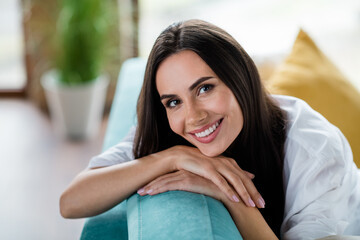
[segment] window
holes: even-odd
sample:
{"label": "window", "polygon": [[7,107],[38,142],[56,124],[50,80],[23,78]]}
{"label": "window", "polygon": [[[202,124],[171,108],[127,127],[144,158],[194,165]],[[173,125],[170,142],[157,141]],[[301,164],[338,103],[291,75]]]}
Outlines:
{"label": "window", "polygon": [[1,0],[0,3],[0,93],[22,91],[26,84],[26,73],[24,61],[23,38],[22,21],[21,0]]}
{"label": "window", "polygon": [[225,0],[221,1],[211,0],[140,0],[139,45],[140,55],[147,57],[156,38],[164,28],[173,22],[195,18],[205,20],[215,24],[229,32],[244,48],[255,61],[279,60],[289,52],[298,31],[301,27],[314,39],[317,44],[354,85],[360,90],[360,49],[359,45],[360,33],[360,0],[336,0],[332,1],[324,0],[297,0],[293,1],[283,0]]}

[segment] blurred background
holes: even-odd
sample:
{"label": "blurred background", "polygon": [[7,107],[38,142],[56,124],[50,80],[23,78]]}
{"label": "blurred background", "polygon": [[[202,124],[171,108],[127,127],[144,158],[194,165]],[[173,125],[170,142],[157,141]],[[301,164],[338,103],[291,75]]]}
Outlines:
{"label": "blurred background", "polygon": [[106,23],[109,29],[106,38],[106,46],[101,70],[109,76],[110,81],[106,96],[104,111],[99,129],[94,136],[76,141],[60,136],[54,129],[45,95],[40,81],[44,73],[55,66],[54,60],[59,53],[56,43],[57,39],[58,20],[62,7],[62,0],[0,0],[0,198],[0,239],[79,239],[84,220],[65,220],[60,216],[58,206],[59,196],[76,174],[86,167],[90,158],[100,152],[106,130],[108,116],[121,64],[128,58],[137,57],[147,57],[154,41],[160,32],[173,22],[193,18],[206,20],[226,30],[237,39],[258,65],[262,78],[266,79],[289,52],[300,28],[304,29],[314,40],[320,48],[335,64],[355,87],[360,90],[360,2],[356,0],[221,0],[105,0],[110,7],[106,8],[111,18]]}

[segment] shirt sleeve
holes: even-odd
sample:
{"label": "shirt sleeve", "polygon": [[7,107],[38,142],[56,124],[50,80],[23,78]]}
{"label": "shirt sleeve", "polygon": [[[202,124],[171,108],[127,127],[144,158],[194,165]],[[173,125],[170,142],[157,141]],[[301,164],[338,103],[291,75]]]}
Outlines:
{"label": "shirt sleeve", "polygon": [[283,239],[313,239],[333,235],[342,235],[348,224],[348,217],[355,206],[351,196],[354,187],[357,181],[356,177],[353,173],[353,163],[351,150],[347,141],[340,131],[336,127],[330,131],[330,135],[314,133],[307,133],[313,137],[310,141],[312,144],[292,140],[285,144],[287,149],[284,165],[285,192],[286,196],[285,213],[284,219],[281,230]]}
{"label": "shirt sleeve", "polygon": [[92,158],[91,159],[88,165],[88,168],[106,167],[109,166],[122,163],[133,160],[134,159],[133,150],[133,144],[135,133],[136,127],[132,127],[127,135],[121,142],[105,151],[99,155]]}

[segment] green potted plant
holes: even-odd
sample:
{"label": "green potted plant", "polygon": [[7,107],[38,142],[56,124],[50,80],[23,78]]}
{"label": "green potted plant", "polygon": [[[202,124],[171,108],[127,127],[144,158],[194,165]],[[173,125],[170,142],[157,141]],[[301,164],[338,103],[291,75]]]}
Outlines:
{"label": "green potted plant", "polygon": [[60,134],[71,138],[82,139],[94,136],[98,131],[101,122],[106,96],[107,88],[109,80],[102,72],[105,58],[105,50],[108,31],[109,19],[109,13],[106,5],[108,1],[98,0],[62,0],[60,12],[56,28],[56,38],[55,42],[57,51],[56,58],[54,62],[55,68],[44,74],[41,81],[42,85],[44,89],[50,112],[53,121],[56,129]]}

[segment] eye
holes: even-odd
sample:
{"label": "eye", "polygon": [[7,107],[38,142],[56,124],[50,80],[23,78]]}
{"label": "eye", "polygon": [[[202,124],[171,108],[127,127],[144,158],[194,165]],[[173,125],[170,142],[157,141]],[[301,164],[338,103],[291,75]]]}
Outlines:
{"label": "eye", "polygon": [[170,100],[166,102],[166,107],[169,108],[173,108],[177,106],[177,105],[181,103],[180,100],[174,99]]}
{"label": "eye", "polygon": [[214,86],[210,84],[206,84],[202,86],[199,88],[198,94],[200,94],[210,91],[213,87]]}

